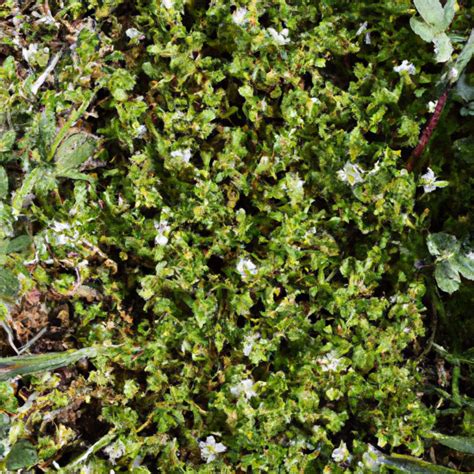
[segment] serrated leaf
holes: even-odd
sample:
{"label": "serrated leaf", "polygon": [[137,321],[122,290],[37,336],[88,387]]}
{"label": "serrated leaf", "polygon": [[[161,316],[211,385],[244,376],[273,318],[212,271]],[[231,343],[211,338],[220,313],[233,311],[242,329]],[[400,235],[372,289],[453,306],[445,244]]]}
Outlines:
{"label": "serrated leaf", "polygon": [[4,199],[7,195],[8,193],[8,176],[4,168],[5,167],[0,166],[0,199]]}
{"label": "serrated leaf", "polygon": [[466,255],[458,254],[453,260],[453,267],[465,278],[470,280],[474,280],[474,260]]}
{"label": "serrated leaf", "polygon": [[28,440],[22,439],[13,445],[6,459],[6,466],[9,471],[14,471],[31,466],[32,466],[38,462],[38,457],[36,449]]}
{"label": "serrated leaf", "polygon": [[460,249],[460,244],[457,240],[455,236],[441,232],[428,235],[427,243],[428,249],[431,255],[436,256],[441,256],[448,257],[453,254],[458,253]]}
{"label": "serrated leaf", "polygon": [[89,158],[93,155],[96,147],[96,139],[87,133],[74,133],[65,138],[57,150],[55,155],[57,174],[63,174],[71,170],[76,170]]}
{"label": "serrated leaf", "polygon": [[6,252],[7,254],[24,251],[25,250],[31,245],[32,241],[31,237],[27,235],[21,235],[9,241],[6,247]]}
{"label": "serrated leaf", "polygon": [[441,474],[458,473],[459,471],[444,467],[444,466],[435,465],[411,456],[393,454],[395,455],[380,457],[380,462],[385,465],[398,472],[413,474]]}
{"label": "serrated leaf", "polygon": [[460,285],[461,280],[458,272],[453,266],[450,261],[443,261],[436,264],[434,275],[437,283],[440,289],[450,294],[451,294],[458,290]]}
{"label": "serrated leaf", "polygon": [[19,288],[19,283],[17,278],[14,273],[10,270],[6,268],[0,268],[0,298],[10,299],[14,299],[18,292]]}
{"label": "serrated leaf", "polygon": [[431,42],[436,34],[436,30],[432,26],[425,22],[412,17],[410,20],[410,25],[413,31],[425,41],[427,42]]}
{"label": "serrated leaf", "polygon": [[5,381],[17,376],[52,370],[72,364],[85,357],[94,357],[98,352],[95,348],[84,348],[79,350],[75,350],[58,353],[49,353],[38,355],[18,356],[14,357],[0,358],[0,381]]}
{"label": "serrated leaf", "polygon": [[426,22],[438,28],[438,32],[439,31],[443,31],[439,28],[442,28],[444,23],[444,11],[442,6],[439,0],[414,0],[415,6],[419,13]]}
{"label": "serrated leaf", "polygon": [[435,54],[436,54],[435,58],[437,62],[446,62],[450,59],[453,52],[453,48],[450,40],[448,36],[444,33],[439,33],[433,38],[433,42],[435,47]]}
{"label": "serrated leaf", "polygon": [[470,454],[474,454],[474,437],[450,436],[439,433],[433,432],[432,431],[431,436],[439,442],[439,443],[458,451]]}

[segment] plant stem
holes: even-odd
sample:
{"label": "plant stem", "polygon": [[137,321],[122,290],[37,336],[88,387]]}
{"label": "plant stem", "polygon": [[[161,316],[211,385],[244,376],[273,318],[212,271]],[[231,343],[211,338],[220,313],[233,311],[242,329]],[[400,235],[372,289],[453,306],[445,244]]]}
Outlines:
{"label": "plant stem", "polygon": [[438,100],[435,110],[430,119],[422,134],[416,147],[413,151],[407,163],[406,167],[408,171],[413,171],[414,166],[416,161],[420,156],[423,152],[427,145],[438,123],[447,101],[449,91],[448,87],[443,93]]}

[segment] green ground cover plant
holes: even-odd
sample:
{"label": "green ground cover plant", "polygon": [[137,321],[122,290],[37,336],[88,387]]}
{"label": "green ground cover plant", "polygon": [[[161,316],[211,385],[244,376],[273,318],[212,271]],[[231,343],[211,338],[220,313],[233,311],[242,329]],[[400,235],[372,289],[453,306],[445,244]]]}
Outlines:
{"label": "green ground cover plant", "polygon": [[402,0],[352,2],[344,0],[211,1],[195,0],[59,0],[22,2],[7,0],[0,5],[0,320],[3,333],[0,364],[0,471],[5,472],[126,473],[255,473],[466,472],[473,469],[473,324],[474,233],[472,205],[474,75],[472,71],[474,5],[468,1]]}

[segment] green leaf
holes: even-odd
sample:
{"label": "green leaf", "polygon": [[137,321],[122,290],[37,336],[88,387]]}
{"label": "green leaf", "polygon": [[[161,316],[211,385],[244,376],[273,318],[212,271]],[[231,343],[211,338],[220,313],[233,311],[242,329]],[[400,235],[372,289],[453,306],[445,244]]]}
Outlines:
{"label": "green leaf", "polygon": [[461,159],[467,163],[474,163],[474,137],[470,136],[456,140],[453,144],[456,158]]}
{"label": "green leaf", "polygon": [[402,472],[412,474],[441,474],[458,473],[458,471],[441,466],[435,465],[411,456],[401,455],[394,454],[390,456],[382,456],[380,460],[381,463],[398,472]]}
{"label": "green leaf", "polygon": [[458,7],[457,4],[457,0],[447,0],[447,1],[444,7],[443,18],[444,16],[444,28],[448,28],[452,21]]}
{"label": "green leaf", "polygon": [[4,168],[5,167],[0,166],[0,199],[4,199],[8,194],[8,176]]}
{"label": "green leaf", "polygon": [[474,259],[473,259],[466,255],[459,254],[452,260],[452,264],[455,269],[465,278],[470,280],[474,280]]}
{"label": "green leaf", "polygon": [[[474,29],[472,29],[469,37],[463,49],[457,58],[455,63],[455,67],[458,72],[458,78],[464,70],[474,54]],[[453,79],[453,83],[454,81],[457,79]]]}
{"label": "green leaf", "polygon": [[13,471],[32,466],[38,462],[38,457],[36,449],[29,440],[21,439],[13,445],[6,459],[6,465],[7,469]]}
{"label": "green leaf", "polygon": [[437,283],[440,289],[450,294],[458,290],[460,285],[461,280],[458,272],[452,265],[450,261],[443,261],[436,264],[434,275]]}
{"label": "green leaf", "polygon": [[433,38],[433,42],[435,47],[436,61],[439,62],[446,62],[450,59],[453,52],[453,48],[450,40],[448,36],[444,33],[439,33]]}
{"label": "green leaf", "polygon": [[461,452],[470,454],[474,454],[474,437],[450,436],[439,433],[433,432],[432,431],[431,436],[435,439],[441,444]]}
{"label": "green leaf", "polygon": [[96,147],[96,139],[87,133],[74,133],[65,138],[56,151],[56,168],[59,175],[78,168],[89,158],[93,155]]}
{"label": "green leaf", "polygon": [[40,167],[39,167],[32,170],[24,179],[22,185],[15,193],[13,197],[12,204],[13,209],[15,214],[20,214],[24,203],[26,198],[33,190],[38,181],[40,180],[44,172],[44,170]]}
{"label": "green leaf", "polygon": [[72,364],[85,357],[94,357],[97,353],[97,349],[91,347],[78,350],[67,351],[59,353],[49,353],[38,355],[19,356],[3,358],[0,358],[0,381],[5,381],[10,379],[19,375],[25,375],[43,371],[49,371]]}
{"label": "green leaf", "polygon": [[6,247],[6,252],[7,254],[20,252],[25,250],[31,245],[32,241],[31,237],[27,235],[21,235],[9,241]]}
{"label": "green leaf", "polygon": [[0,268],[0,298],[10,299],[14,299],[18,292],[19,288],[19,283],[17,278],[14,273],[10,270],[6,268]]}
{"label": "green leaf", "polygon": [[427,243],[428,249],[431,255],[436,256],[442,256],[446,258],[450,256],[459,252],[460,248],[460,244],[457,240],[455,236],[449,234],[443,233],[435,233],[428,236]]}
{"label": "green leaf", "polygon": [[12,149],[15,142],[16,136],[16,132],[12,130],[8,130],[10,131],[3,132],[0,136],[0,153],[4,153],[9,151]]}
{"label": "green leaf", "polygon": [[410,25],[413,31],[425,41],[427,42],[431,42],[436,34],[436,30],[430,25],[413,17],[410,20]]}
{"label": "green leaf", "polygon": [[443,27],[444,23],[444,11],[442,6],[439,0],[414,0],[414,3],[419,13],[426,22],[438,28],[438,32]]}

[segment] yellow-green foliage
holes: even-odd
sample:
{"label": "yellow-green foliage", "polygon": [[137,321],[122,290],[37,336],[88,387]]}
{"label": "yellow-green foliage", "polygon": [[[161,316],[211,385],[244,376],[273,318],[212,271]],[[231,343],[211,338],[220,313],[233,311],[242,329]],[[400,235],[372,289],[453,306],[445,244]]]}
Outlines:
{"label": "yellow-green foliage", "polygon": [[[0,7],[2,65],[0,69],[0,295],[6,322],[31,292],[37,292],[50,314],[69,314],[62,348],[105,347],[88,366],[23,377],[21,394],[8,382],[0,385],[5,470],[38,465],[48,472],[111,472],[361,472],[379,467],[372,445],[385,452],[424,454],[423,436],[433,427],[436,413],[421,400],[425,376],[419,361],[426,339],[425,281],[418,260],[429,257],[425,244],[429,222],[426,203],[453,192],[445,182],[407,172],[405,161],[429,115],[429,102],[438,99],[436,84],[443,72],[431,49],[408,25],[417,12],[409,0],[366,1],[324,0],[250,1],[110,0],[27,2],[7,1]],[[450,25],[455,58],[467,38],[469,9],[463,9]],[[429,164],[443,179],[442,160]]]}

